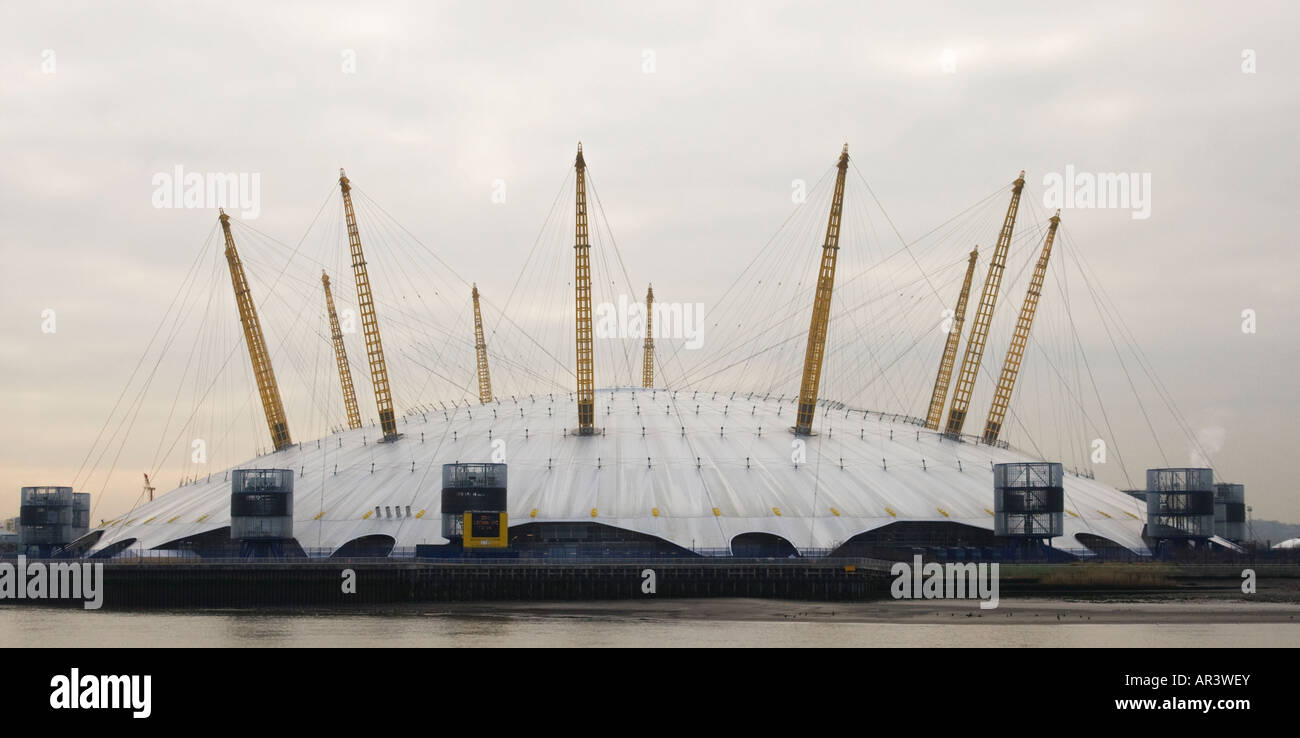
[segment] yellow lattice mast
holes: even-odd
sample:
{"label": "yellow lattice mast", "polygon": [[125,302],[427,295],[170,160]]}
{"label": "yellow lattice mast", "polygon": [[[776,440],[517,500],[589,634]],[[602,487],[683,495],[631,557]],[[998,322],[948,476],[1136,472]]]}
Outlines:
{"label": "yellow lattice mast", "polygon": [[838,171],[828,222],[805,355],[803,375],[799,397],[796,424],[793,430],[796,435],[811,435],[824,356],[837,257],[845,182],[849,157],[845,143],[837,165]]}
{"label": "yellow lattice mast", "polygon": [[1037,262],[1020,312],[1012,339],[1000,375],[997,388],[988,415],[983,435],[984,442],[991,445],[997,441],[1014,388],[1040,297],[1054,240],[1060,221],[1059,209],[1050,220],[1050,224],[1040,256]]}
{"label": "yellow lattice mast", "polygon": [[381,426],[385,440],[392,440],[398,437],[390,387],[373,298],[350,192],[350,185],[344,170],[340,169],[340,183],[359,306],[369,365]]}
{"label": "yellow lattice mast", "polygon": [[987,273],[976,315],[966,347],[945,430],[949,435],[961,435],[982,357],[1005,266],[1006,257],[1013,231],[1019,203],[1025,180],[1023,170],[1013,185],[1013,192]]}
{"label": "yellow lattice mast", "polygon": [[653,290],[652,285],[648,287],[646,299],[646,310],[645,329],[646,333],[644,343],[642,388],[650,388],[654,387],[654,350],[653,327]]}
{"label": "yellow lattice mast", "polygon": [[594,385],[591,283],[585,176],[585,163],[580,142],[575,162],[576,177],[575,216],[575,254],[576,352],[578,421],[578,434],[583,435],[594,434]]}
{"label": "yellow lattice mast", "polygon": [[964,321],[968,299],[978,255],[978,248],[970,252],[968,267],[954,312],[953,323],[948,334],[928,411],[926,427],[932,430],[937,430],[941,421],[956,354]]}
{"label": "yellow lattice mast", "polygon": [[479,392],[481,404],[487,404],[493,400],[484,332],[481,318],[479,294],[475,283],[472,290],[478,379]]}
{"label": "yellow lattice mast", "polygon": [[230,217],[221,209],[219,217],[225,240],[225,252],[248,351],[274,448],[278,451],[292,444],[281,397],[266,345],[264,336],[243,266],[237,251],[230,227]]}
{"label": "yellow lattice mast", "polygon": [[361,428],[361,420],[350,367],[347,359],[345,345],[337,314],[328,276],[323,269],[322,280],[328,314],[330,322],[332,339],[348,420],[348,428],[353,429]]}

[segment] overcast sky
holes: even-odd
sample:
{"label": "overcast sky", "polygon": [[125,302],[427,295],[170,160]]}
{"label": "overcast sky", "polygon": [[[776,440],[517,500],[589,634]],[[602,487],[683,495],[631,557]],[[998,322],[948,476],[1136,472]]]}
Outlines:
{"label": "overcast sky", "polygon": [[[1149,173],[1150,218],[1134,220],[1126,209],[1068,212],[1069,225],[1192,427],[1214,443],[1220,475],[1245,483],[1255,517],[1300,521],[1291,464],[1298,435],[1296,286],[1300,264],[1292,219],[1297,188],[1300,67],[1294,36],[1300,14],[1290,3],[1120,3],[1094,5],[926,3],[323,3],[214,3],[8,3],[0,30],[0,251],[0,412],[0,515],[15,514],[20,485],[70,482],[213,221],[210,209],[155,209],[153,175],[174,170],[260,173],[259,229],[291,244],[303,233],[341,166],[456,269],[498,295],[509,290],[581,139],[629,266],[646,281],[672,284],[691,300],[712,300],[789,212],[792,179],[819,177],[845,140],[903,234],[917,235],[1026,170],[1036,197],[1049,171]],[[134,498],[145,459],[128,458],[97,518],[121,512]],[[1138,408],[1117,401],[1112,423],[1141,424]],[[1256,332],[1242,332],[1242,311],[1254,310]],[[42,332],[44,310],[55,310],[57,331]],[[508,187],[505,204],[491,200],[498,179]]]}

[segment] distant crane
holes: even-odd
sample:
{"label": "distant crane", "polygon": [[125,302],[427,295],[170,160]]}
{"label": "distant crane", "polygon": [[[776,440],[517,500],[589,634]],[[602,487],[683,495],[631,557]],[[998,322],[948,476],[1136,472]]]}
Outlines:
{"label": "distant crane", "polygon": [[578,423],[577,434],[582,435],[594,435],[594,382],[591,292],[592,288],[589,255],[590,247],[588,235],[585,162],[580,141],[575,162],[575,268],[576,360]]}
{"label": "distant crane", "polygon": [[1013,184],[1012,195],[987,273],[971,334],[967,343],[945,430],[948,435],[959,436],[963,428],[981,361],[992,317],[996,303],[1024,183],[1024,170]]}
{"label": "distant crane", "polygon": [[341,167],[339,182],[341,189],[353,269],[358,295],[358,300],[370,371],[384,440],[390,441],[398,438],[394,408],[374,303],[352,201],[350,181]]}
{"label": "distant crane", "polygon": [[797,435],[811,435],[828,331],[829,315],[835,275],[846,174],[849,159],[847,142],[843,148],[837,165],[838,171],[831,205],[808,337],[796,421],[793,431]]}
{"label": "distant crane", "polygon": [[926,427],[931,430],[937,430],[941,421],[956,354],[964,321],[971,284],[978,256],[977,248],[970,253],[968,266],[954,311],[953,322],[949,331],[933,391],[926,422]]}
{"label": "distant crane", "polygon": [[653,289],[651,284],[647,289],[646,304],[645,333],[644,346],[642,388],[654,388],[654,350],[653,327]]}
{"label": "distant crane", "polygon": [[269,356],[260,322],[243,267],[231,232],[229,216],[221,208],[219,218],[223,230],[225,242],[225,253],[248,350],[274,449],[278,451],[292,444],[282,400]]}
{"label": "distant crane", "polygon": [[480,309],[479,293],[475,282],[472,291],[472,297],[473,305],[479,393],[481,404],[486,404],[492,401],[493,397],[483,328]]}
{"label": "distant crane", "polygon": [[1060,210],[1050,220],[1050,224],[1040,256],[1037,262],[1018,318],[1013,337],[1003,364],[994,398],[986,422],[983,437],[985,443],[992,444],[997,441],[1014,388],[1045,278],[1046,271],[1054,240],[1060,221]]}
{"label": "distant crane", "polygon": [[357,430],[362,424],[357,401],[350,367],[347,358],[345,345],[333,298],[328,275],[322,269],[322,280],[330,325],[332,339],[348,420],[348,428]]}

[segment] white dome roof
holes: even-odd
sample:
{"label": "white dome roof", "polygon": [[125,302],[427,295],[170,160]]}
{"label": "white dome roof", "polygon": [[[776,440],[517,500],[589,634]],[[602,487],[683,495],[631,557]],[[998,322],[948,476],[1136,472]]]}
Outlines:
{"label": "white dome roof", "polygon": [[[825,403],[818,409],[814,437],[796,438],[789,430],[795,415],[794,399],[723,393],[618,388],[596,393],[596,437],[573,436],[577,409],[572,395],[506,398],[485,406],[407,415],[399,422],[400,441],[381,444],[378,426],[341,432],[250,460],[240,468],[287,468],[295,471],[294,536],[304,548],[333,550],[368,534],[393,536],[397,547],[442,543],[440,514],[441,464],[493,460],[494,449],[503,451],[509,467],[509,523],[572,521],[597,522],[660,537],[683,547],[726,549],[739,533],[764,532],[784,537],[800,550],[835,548],[855,535],[899,521],[955,522],[993,530],[993,463],[1037,460],[1013,449],[953,441],[915,424],[915,420]],[[169,492],[105,525],[92,551],[131,539],[144,549],[229,526],[230,484],[225,472],[215,473]],[[1094,534],[1137,552],[1147,551],[1141,538],[1144,504],[1098,480],[1065,474],[1065,535],[1054,543],[1063,548],[1082,548],[1076,534]],[[806,442],[806,463],[794,464],[795,441]],[[399,508],[402,517],[374,516],[375,506]]]}

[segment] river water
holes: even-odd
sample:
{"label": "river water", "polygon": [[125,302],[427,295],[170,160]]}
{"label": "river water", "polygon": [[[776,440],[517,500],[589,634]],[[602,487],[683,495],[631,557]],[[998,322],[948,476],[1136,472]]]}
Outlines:
{"label": "river water", "polygon": [[651,647],[669,644],[682,647],[1090,647],[1300,647],[1300,606],[1216,605],[1208,608],[1194,603],[1162,603],[1134,605],[1040,600],[1031,605],[1006,603],[998,610],[872,603],[856,605],[741,600],[660,602],[651,607],[597,603],[520,605],[426,606],[390,611],[307,613],[90,611],[0,606],[0,647],[62,646],[67,647]]}

